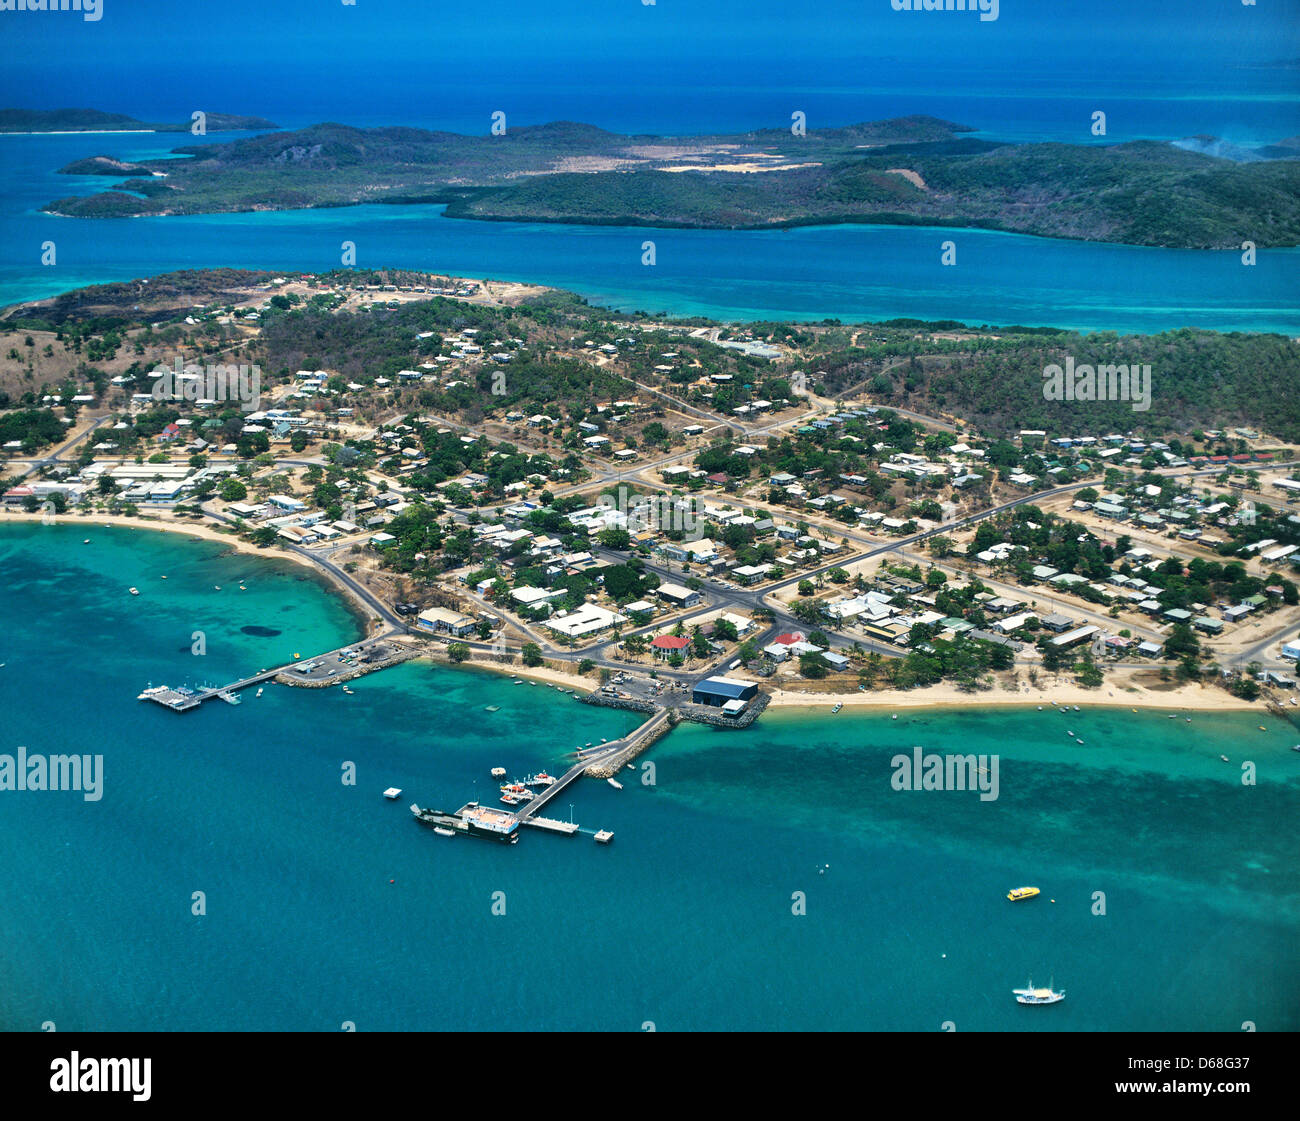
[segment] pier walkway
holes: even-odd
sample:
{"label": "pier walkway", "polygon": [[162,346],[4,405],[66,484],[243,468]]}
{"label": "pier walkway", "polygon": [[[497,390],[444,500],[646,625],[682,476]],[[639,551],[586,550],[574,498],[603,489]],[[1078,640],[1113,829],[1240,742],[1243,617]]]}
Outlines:
{"label": "pier walkway", "polygon": [[300,676],[304,683],[333,684],[333,678],[338,677],[337,668],[339,657],[345,653],[359,654],[392,637],[391,635],[379,635],[364,639],[307,659],[299,659],[222,686],[191,690],[180,690],[163,686],[151,687],[143,692],[139,699],[152,701],[177,712],[189,711],[214,698],[229,700],[239,690],[268,681],[279,675],[292,672]]}
{"label": "pier walkway", "polygon": [[[521,824],[534,824],[530,820],[544,806],[579,777],[602,764],[606,764],[639,746],[645,738],[667,721],[669,713],[666,709],[656,713],[626,737],[602,745],[598,748],[582,753],[580,759],[551,785],[545,788],[514,815]],[[553,823],[541,827],[555,829],[556,825],[566,825],[569,823]]]}

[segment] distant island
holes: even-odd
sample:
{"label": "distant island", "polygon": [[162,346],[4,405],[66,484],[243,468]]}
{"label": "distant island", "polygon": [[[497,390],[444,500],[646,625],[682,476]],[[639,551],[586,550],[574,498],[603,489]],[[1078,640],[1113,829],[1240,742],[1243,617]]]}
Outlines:
{"label": "distant island", "polygon": [[[187,133],[191,130],[192,120],[176,123],[148,123],[126,115],[91,109],[66,108],[53,110],[0,109],[0,133],[93,132],[135,132],[142,131]],[[280,127],[265,118],[215,113],[207,113],[205,123],[206,131],[274,129]]]}
{"label": "distant island", "polygon": [[510,129],[502,136],[472,136],[402,127],[362,129],[333,122],[219,144],[176,148],[191,159],[147,161],[107,192],[52,200],[43,209],[62,216],[99,217],[220,213],[388,203],[445,204],[447,217],[472,219],[691,228],[766,229],[833,223],[902,224],[986,228],[1041,236],[1178,248],[1232,249],[1249,240],[1261,248],[1300,245],[1300,149],[1279,143],[1258,160],[1238,161],[1215,152],[1207,137],[1188,145],[1144,140],[1113,145],[1017,144],[962,136],[972,128],[923,115],[794,134],[789,128],[697,137],[624,136],[573,121]]}

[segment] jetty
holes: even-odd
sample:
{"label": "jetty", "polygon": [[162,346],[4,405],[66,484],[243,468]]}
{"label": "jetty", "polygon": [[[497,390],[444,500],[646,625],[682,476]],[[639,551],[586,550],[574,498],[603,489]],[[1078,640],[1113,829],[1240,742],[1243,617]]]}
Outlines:
{"label": "jetty", "polygon": [[[151,701],[179,713],[200,707],[206,701],[216,698],[238,705],[237,691],[275,679],[283,684],[312,687],[329,687],[417,656],[420,650],[390,642],[391,636],[376,636],[305,659],[300,659],[265,670],[225,685],[199,688],[161,686],[150,686],[141,693],[138,699]],[[344,659],[354,659],[355,664],[347,665]]]}

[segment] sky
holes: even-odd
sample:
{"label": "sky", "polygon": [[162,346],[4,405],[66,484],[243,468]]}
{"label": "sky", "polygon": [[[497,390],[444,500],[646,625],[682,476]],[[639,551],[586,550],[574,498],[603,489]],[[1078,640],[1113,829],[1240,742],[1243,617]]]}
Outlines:
{"label": "sky", "polygon": [[854,85],[890,76],[932,91],[975,71],[1033,82],[1181,82],[1189,92],[1222,71],[1300,57],[1300,0],[1150,0],[999,0],[997,20],[981,21],[977,13],[894,11],[889,0],[655,0],[500,0],[471,4],[424,0],[242,0],[100,0],[103,18],[87,22],[79,12],[0,11],[5,66],[0,76],[0,106],[40,108],[75,106],[145,114],[174,95],[179,110],[200,99],[220,111],[275,114],[287,105],[356,105],[362,118],[367,104],[434,96],[449,83],[486,91],[508,84],[616,86],[646,90],[715,85]]}

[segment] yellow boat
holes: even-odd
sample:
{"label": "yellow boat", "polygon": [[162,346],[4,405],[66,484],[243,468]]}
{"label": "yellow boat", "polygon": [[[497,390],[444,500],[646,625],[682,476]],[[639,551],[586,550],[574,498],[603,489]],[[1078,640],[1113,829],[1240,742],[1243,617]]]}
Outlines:
{"label": "yellow boat", "polygon": [[1034,897],[1041,893],[1038,887],[1027,886],[1013,889],[1007,895],[1008,900],[1013,901]]}

